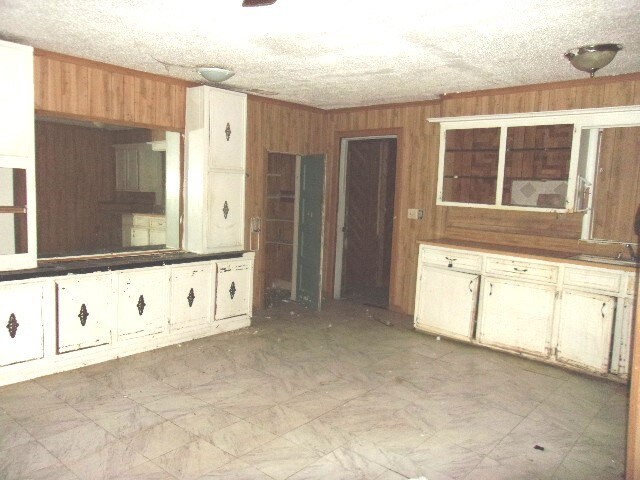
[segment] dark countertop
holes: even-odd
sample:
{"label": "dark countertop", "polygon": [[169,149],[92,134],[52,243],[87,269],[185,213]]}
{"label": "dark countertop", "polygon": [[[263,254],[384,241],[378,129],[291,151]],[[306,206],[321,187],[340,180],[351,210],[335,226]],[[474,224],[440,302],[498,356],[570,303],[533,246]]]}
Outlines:
{"label": "dark countertop", "polygon": [[38,261],[38,268],[4,271],[0,272],[0,282],[5,281],[29,279],[43,277],[61,276],[71,274],[80,274],[131,269],[185,263],[191,263],[203,261],[236,258],[240,257],[244,251],[214,254],[200,254],[184,251],[154,251],[156,252],[130,254],[128,255],[116,254],[109,256],[103,256],[67,259],[55,259]]}

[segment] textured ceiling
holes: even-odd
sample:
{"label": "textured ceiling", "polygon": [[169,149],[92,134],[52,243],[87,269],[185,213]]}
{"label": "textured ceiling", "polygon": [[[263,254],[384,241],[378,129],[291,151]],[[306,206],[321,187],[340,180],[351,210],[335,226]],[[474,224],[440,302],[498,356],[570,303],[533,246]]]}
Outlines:
{"label": "textured ceiling", "polygon": [[172,77],[202,82],[194,67],[204,65],[225,66],[237,72],[223,87],[252,92],[315,107],[331,108],[425,100],[446,93],[583,78],[588,75],[573,69],[562,54],[571,48],[590,43],[623,43],[625,49],[597,75],[613,75],[640,71],[640,0],[387,0],[279,0],[273,6],[241,8],[241,0],[0,0],[0,38],[54,51]]}

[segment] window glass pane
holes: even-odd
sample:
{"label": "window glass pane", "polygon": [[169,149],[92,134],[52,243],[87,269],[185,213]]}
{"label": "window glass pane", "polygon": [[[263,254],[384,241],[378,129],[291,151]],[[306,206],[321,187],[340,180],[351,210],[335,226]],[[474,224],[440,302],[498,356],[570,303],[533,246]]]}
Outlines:
{"label": "window glass pane", "polygon": [[496,200],[496,189],[498,169],[500,133],[500,128],[476,128],[478,129],[450,130],[446,131],[446,141],[444,165],[443,192],[442,201],[481,204],[494,204]]}
{"label": "window glass pane", "polygon": [[567,190],[573,133],[573,124],[543,125],[507,128],[507,149],[505,159],[505,169],[502,204],[507,205],[566,209]]}
{"label": "window glass pane", "polygon": [[[36,121],[36,174],[38,205],[38,257],[83,255],[159,249],[165,247],[167,223],[166,213],[167,191],[179,191],[179,184],[170,188],[166,185],[167,171],[167,151],[166,132],[148,129],[40,117]],[[178,223],[177,214],[168,221]],[[179,174],[168,177],[179,180]]]}
{"label": "window glass pane", "polygon": [[0,168],[0,255],[20,253],[26,253],[27,249],[27,227],[26,220],[27,216],[26,203],[26,169]]}

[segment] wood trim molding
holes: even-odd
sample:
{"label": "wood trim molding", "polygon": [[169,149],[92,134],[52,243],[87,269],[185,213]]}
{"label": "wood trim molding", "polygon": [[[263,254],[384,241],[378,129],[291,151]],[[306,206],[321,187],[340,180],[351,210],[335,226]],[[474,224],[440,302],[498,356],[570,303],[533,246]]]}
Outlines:
{"label": "wood trim molding", "polygon": [[34,49],[34,56],[42,57],[78,65],[83,65],[89,67],[93,67],[113,73],[118,73],[126,75],[132,75],[141,78],[146,78],[167,83],[170,83],[187,87],[199,86],[200,83],[185,80],[173,77],[150,73],[128,68],[106,63],[88,59],[50,51],[39,49]]}
{"label": "wood trim molding", "polygon": [[514,86],[464,92],[457,92],[445,93],[441,95],[441,100],[445,101],[449,99],[453,99],[484,96],[500,95],[529,92],[534,91],[549,90],[607,84],[617,82],[640,81],[640,72],[624,74],[613,76],[602,76],[591,78],[579,79],[527,85]]}
{"label": "wood trim molding", "polygon": [[163,125],[149,124],[130,121],[117,120],[109,118],[80,114],[61,112],[52,110],[36,109],[35,112],[37,118],[39,116],[47,118],[60,118],[74,120],[93,122],[98,122],[111,125],[117,125],[129,127],[150,129],[153,130],[172,131],[173,132],[184,133],[184,128],[180,129]]}
{"label": "wood trim molding", "polygon": [[269,97],[263,97],[258,95],[247,93],[248,99],[252,101],[260,102],[299,110],[304,110],[315,113],[323,114],[327,113],[327,111],[316,107],[300,104],[295,103]]}
{"label": "wood trim molding", "polygon": [[420,107],[440,104],[442,100],[440,99],[428,99],[424,100],[421,100],[409,102],[395,103],[361,106],[347,107],[343,108],[323,110],[323,112],[331,114],[340,114],[373,110],[400,108],[415,107]]}

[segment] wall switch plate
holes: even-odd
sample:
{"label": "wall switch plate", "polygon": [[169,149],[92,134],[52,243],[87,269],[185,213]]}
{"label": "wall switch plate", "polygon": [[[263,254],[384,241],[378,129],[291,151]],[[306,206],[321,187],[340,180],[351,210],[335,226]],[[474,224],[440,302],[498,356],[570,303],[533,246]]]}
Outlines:
{"label": "wall switch plate", "polygon": [[411,219],[418,220],[423,218],[424,214],[424,210],[420,209],[408,209],[408,218]]}

